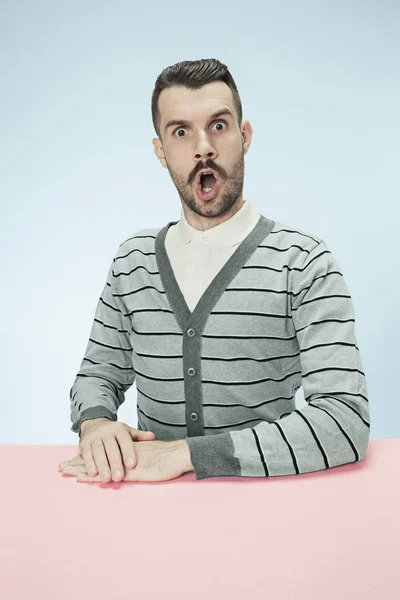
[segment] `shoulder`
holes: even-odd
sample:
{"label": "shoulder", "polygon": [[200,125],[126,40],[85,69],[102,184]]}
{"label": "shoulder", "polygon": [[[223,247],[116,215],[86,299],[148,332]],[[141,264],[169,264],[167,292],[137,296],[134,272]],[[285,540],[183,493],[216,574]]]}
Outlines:
{"label": "shoulder", "polygon": [[162,228],[161,226],[156,228],[146,228],[134,233],[119,244],[115,258],[121,258],[125,256],[133,250],[138,249],[145,253],[145,252],[154,251],[155,241],[157,235]]}
{"label": "shoulder", "polygon": [[269,239],[282,248],[298,247],[299,251],[311,252],[314,249],[320,244],[324,244],[323,239],[319,236],[312,232],[295,227],[290,226],[284,223],[276,221],[270,233],[271,238]]}

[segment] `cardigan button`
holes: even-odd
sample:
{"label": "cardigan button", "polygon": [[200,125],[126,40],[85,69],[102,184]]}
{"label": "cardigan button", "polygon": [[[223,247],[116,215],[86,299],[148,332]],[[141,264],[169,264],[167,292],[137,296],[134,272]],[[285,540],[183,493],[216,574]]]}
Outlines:
{"label": "cardigan button", "polygon": [[192,367],[190,367],[187,371],[188,375],[193,376],[196,374],[196,369]]}
{"label": "cardigan button", "polygon": [[192,337],[196,336],[196,330],[193,328],[189,328],[187,331],[187,335],[190,337]]}

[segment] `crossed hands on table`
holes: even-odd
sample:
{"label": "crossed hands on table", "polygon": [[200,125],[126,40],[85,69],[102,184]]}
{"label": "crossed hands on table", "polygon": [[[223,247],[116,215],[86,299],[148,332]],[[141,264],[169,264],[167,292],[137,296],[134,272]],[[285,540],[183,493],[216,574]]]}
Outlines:
{"label": "crossed hands on table", "polygon": [[[78,481],[86,482],[150,481],[154,482],[171,480],[179,477],[184,473],[193,469],[190,460],[190,453],[185,440],[161,441],[155,440],[154,432],[147,432],[135,429],[124,423],[103,418],[92,421],[86,425],[80,439],[80,453],[67,461],[60,463],[59,470],[63,473],[77,476]],[[134,459],[134,464],[129,464],[129,459]]]}

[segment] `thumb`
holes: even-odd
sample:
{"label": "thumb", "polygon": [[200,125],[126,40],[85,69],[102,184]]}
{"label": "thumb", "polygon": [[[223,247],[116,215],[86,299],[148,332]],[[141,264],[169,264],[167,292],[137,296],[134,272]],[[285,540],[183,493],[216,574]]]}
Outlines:
{"label": "thumb", "polygon": [[155,434],[153,432],[140,430],[130,427],[130,432],[134,440],[141,441],[149,441],[155,438]]}

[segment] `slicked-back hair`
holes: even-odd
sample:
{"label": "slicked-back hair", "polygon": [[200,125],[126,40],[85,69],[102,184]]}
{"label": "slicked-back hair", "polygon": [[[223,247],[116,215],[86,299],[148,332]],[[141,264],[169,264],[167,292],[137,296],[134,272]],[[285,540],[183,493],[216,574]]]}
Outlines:
{"label": "slicked-back hair", "polygon": [[207,84],[216,81],[222,81],[231,89],[239,127],[240,128],[242,120],[242,105],[236,84],[226,65],[214,58],[191,61],[183,61],[167,67],[160,73],[156,80],[154,89],[152,94],[151,105],[153,126],[159,139],[162,139],[160,128],[161,117],[158,104],[160,94],[165,89],[173,87],[183,86],[192,89],[198,89]]}

